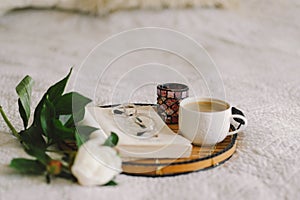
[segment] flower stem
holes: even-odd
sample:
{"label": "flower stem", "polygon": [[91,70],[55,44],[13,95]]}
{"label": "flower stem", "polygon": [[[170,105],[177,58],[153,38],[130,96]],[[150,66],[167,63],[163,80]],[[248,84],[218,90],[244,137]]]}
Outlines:
{"label": "flower stem", "polygon": [[0,107],[0,111],[1,115],[5,122],[12,132],[15,137],[19,138],[19,134],[18,133],[7,117],[4,111],[3,110],[1,104]]}

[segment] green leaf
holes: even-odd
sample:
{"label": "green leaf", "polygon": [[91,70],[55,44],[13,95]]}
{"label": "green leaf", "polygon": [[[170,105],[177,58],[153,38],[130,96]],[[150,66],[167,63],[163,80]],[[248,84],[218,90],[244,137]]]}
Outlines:
{"label": "green leaf", "polygon": [[41,133],[42,130],[38,127],[32,126],[31,127],[25,130],[20,132],[20,136],[21,140],[24,144],[25,148],[27,146],[33,146],[38,148],[45,149],[46,147],[46,143]]}
{"label": "green leaf", "polygon": [[56,141],[62,141],[70,139],[71,140],[75,140],[75,128],[69,128],[63,125],[61,121],[57,119],[53,119],[54,131],[53,139]]}
{"label": "green leaf", "polygon": [[40,116],[42,108],[42,107],[45,103],[46,95],[45,93],[44,95],[40,101],[35,109],[34,114],[34,120],[33,125],[40,128],[42,132],[40,121]]}
{"label": "green leaf", "polygon": [[41,149],[33,146],[30,146],[30,145],[26,147],[25,150],[28,154],[34,157],[43,164],[45,165],[49,164],[47,163],[52,159],[45,153],[45,149]]}
{"label": "green leaf", "polygon": [[19,97],[18,102],[19,109],[20,115],[23,121],[24,129],[25,127],[25,130],[28,125],[28,121],[30,117],[30,106],[32,89],[33,81],[31,77],[27,75],[22,80],[17,86],[16,89],[16,91]]}
{"label": "green leaf", "polygon": [[71,114],[76,113],[84,108],[87,104],[91,102],[91,99],[88,98],[76,92],[72,92],[65,94],[57,99],[56,103],[55,104],[56,111],[58,115],[67,115]]}
{"label": "green leaf", "polygon": [[78,148],[89,139],[90,134],[96,130],[98,130],[98,128],[87,126],[77,126],[76,129],[75,137],[77,146]]}
{"label": "green leaf", "polygon": [[82,144],[83,146],[83,144],[85,141],[84,142],[82,138],[79,134],[79,133],[76,132],[75,135],[76,143],[78,150]]}
{"label": "green leaf", "polygon": [[85,114],[85,110],[84,108],[78,111],[79,112],[73,113],[73,114],[65,124],[65,126],[71,128],[71,127],[75,127],[75,124],[83,119]]}
{"label": "green leaf", "polygon": [[71,68],[67,76],[60,81],[55,84],[48,89],[46,93],[47,93],[48,96],[49,94],[49,99],[50,101],[54,101],[62,95],[64,91],[69,78],[72,72],[72,68]]}
{"label": "green leaf", "polygon": [[37,160],[33,160],[22,158],[17,158],[12,160],[9,166],[14,169],[17,170],[22,173],[34,174],[39,175],[44,173],[46,169],[46,167],[38,161]]}
{"label": "green leaf", "polygon": [[117,182],[116,182],[112,180],[110,181],[103,186],[114,186],[118,185]]}
{"label": "green leaf", "polygon": [[89,126],[85,126],[81,125],[82,126],[76,126],[77,133],[78,131],[80,134],[81,135],[87,138],[88,138],[91,133],[99,129],[94,127]]}
{"label": "green leaf", "polygon": [[55,109],[53,104],[48,100],[47,95],[46,98],[42,107],[40,115],[40,121],[41,127],[45,136],[49,139],[51,138],[51,135],[53,131],[53,126],[52,122],[54,117],[55,119]]}
{"label": "green leaf", "polygon": [[23,123],[24,129],[26,129],[28,125],[28,121],[30,116],[27,116],[26,111],[25,111],[20,99],[18,99],[18,101],[19,113],[22,119]]}
{"label": "green leaf", "polygon": [[113,147],[117,145],[119,139],[117,134],[113,132],[111,132],[111,134],[106,140],[103,145],[106,146]]}
{"label": "green leaf", "polygon": [[65,87],[70,76],[72,71],[72,67],[70,70],[70,71],[66,77],[49,88],[40,101],[37,106],[34,113],[34,125],[38,127],[40,127],[41,126],[40,121],[40,117],[39,117],[43,106],[47,97],[50,102],[53,102],[63,94]]}
{"label": "green leaf", "polygon": [[82,109],[77,112],[78,113],[73,114],[73,118],[75,123],[77,123],[81,121],[84,117],[85,113],[85,108]]}

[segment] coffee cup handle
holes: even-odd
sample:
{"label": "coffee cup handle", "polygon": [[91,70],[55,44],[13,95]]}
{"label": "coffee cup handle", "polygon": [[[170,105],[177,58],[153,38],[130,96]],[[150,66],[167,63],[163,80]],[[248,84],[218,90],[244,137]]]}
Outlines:
{"label": "coffee cup handle", "polygon": [[243,126],[242,126],[239,128],[233,131],[229,131],[228,135],[232,135],[244,130],[247,126],[248,125],[248,121],[247,120],[244,116],[235,114],[234,113],[231,117],[232,119],[234,118],[238,118],[243,120],[244,122]]}

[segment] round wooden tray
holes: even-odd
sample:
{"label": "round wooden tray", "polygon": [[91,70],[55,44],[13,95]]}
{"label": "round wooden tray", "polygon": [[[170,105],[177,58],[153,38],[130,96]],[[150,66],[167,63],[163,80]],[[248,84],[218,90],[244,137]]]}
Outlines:
{"label": "round wooden tray", "polygon": [[[203,170],[215,167],[225,162],[232,156],[236,149],[237,134],[233,134],[235,135],[228,136],[221,142],[212,148],[213,147],[209,147],[193,146],[192,152],[190,158],[168,159],[131,159],[131,161],[125,160],[122,161],[123,174],[137,176],[155,177],[172,176]],[[60,145],[60,148],[65,149],[76,150],[76,144],[73,142],[68,142],[66,141]],[[168,125],[176,134],[178,130],[178,124],[172,125]],[[135,104],[141,106],[154,106],[156,105],[150,104]],[[100,106],[103,107],[113,107],[116,105],[109,105],[107,106]],[[231,129],[234,129],[233,125]]]}
{"label": "round wooden tray", "polygon": [[[205,147],[197,146],[193,145],[191,156],[188,158],[170,159],[141,159],[129,161],[123,161],[122,166],[123,170],[123,174],[138,176],[158,177],[178,175],[197,171],[215,167],[225,162],[232,156],[236,149],[237,134],[233,135],[227,136],[223,141],[219,143],[214,147]],[[168,125],[176,134],[178,130],[178,124]]]}

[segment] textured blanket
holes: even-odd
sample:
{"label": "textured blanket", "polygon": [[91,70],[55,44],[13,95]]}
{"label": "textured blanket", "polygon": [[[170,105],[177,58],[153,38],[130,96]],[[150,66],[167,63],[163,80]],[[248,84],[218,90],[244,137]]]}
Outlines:
{"label": "textured blanket", "polygon": [[[153,11],[120,11],[104,18],[54,11],[44,11],[29,10],[10,13],[0,18],[0,102],[11,120],[19,130],[22,126],[17,107],[17,98],[14,88],[24,75],[29,74],[35,79],[33,94],[33,106],[37,103],[48,86],[64,76],[72,65],[78,66],[94,46],[108,37],[121,31],[133,28],[147,26],[157,26],[171,28],[185,33],[194,38],[206,48],[218,66],[226,91],[227,99],[235,103],[244,110],[249,122],[248,128],[238,135],[238,143],[237,150],[230,160],[216,168],[174,177],[154,178],[134,177],[123,175],[117,177],[118,187],[82,187],[74,183],[56,178],[51,185],[47,185],[43,177],[24,176],[16,173],[7,166],[11,159],[25,155],[19,143],[9,132],[2,119],[0,119],[0,199],[71,199],[200,199],[300,199],[300,193],[300,77],[300,24],[299,0],[264,1],[252,0],[241,3],[240,9],[232,10],[196,9]],[[109,81],[105,87],[109,89]]]}
{"label": "textured blanket", "polygon": [[129,9],[135,9],[139,8],[148,9],[176,8],[197,7],[209,7],[228,8],[237,7],[239,0],[12,0],[2,0],[0,6],[0,14],[10,10],[16,9],[29,8],[54,8],[72,11],[76,11],[94,14],[98,14],[103,15],[112,12],[120,10]]}

